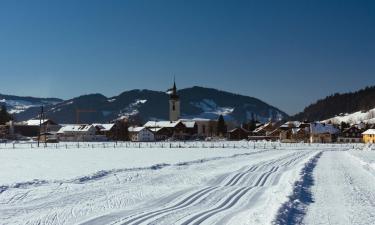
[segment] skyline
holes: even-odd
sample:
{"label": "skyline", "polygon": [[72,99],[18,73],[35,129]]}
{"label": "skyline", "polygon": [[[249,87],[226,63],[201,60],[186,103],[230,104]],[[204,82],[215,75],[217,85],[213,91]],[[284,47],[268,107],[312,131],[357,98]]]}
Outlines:
{"label": "skyline", "polygon": [[195,86],[209,87],[257,98],[292,115],[319,99],[337,92],[350,92],[375,84],[375,1],[288,1],[288,5],[277,1],[258,2],[254,1],[192,1],[188,3],[181,1],[111,1],[104,4],[99,1],[2,1],[0,9],[0,24],[2,28],[0,38],[0,75],[2,79],[0,93],[24,96],[70,98],[85,94],[100,93],[108,97],[115,96],[126,90],[145,89],[164,91],[170,88],[175,75],[178,89]]}

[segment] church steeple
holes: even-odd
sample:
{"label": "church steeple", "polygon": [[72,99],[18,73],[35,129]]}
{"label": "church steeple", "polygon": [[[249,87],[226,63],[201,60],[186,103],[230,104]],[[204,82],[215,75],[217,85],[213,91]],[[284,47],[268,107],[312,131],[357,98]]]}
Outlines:
{"label": "church steeple", "polygon": [[178,94],[177,96],[177,91],[175,79],[174,77],[174,82],[171,94],[170,95],[170,99],[174,99],[178,100],[179,98]]}
{"label": "church steeple", "polygon": [[177,93],[177,91],[175,79],[174,80],[173,87],[170,95],[169,106],[169,117],[170,121],[177,121],[180,117],[180,102],[179,97]]}

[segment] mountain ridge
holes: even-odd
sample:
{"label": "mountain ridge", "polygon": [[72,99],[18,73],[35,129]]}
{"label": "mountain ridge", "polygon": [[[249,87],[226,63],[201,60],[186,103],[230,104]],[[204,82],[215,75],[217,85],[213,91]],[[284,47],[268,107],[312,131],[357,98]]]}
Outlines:
{"label": "mountain ridge", "polygon": [[[144,89],[134,89],[121,92],[118,96],[107,97],[99,93],[89,94],[83,95],[56,103],[45,105],[46,116],[60,123],[75,123],[75,111],[78,109],[86,109],[95,110],[95,112],[87,113],[83,113],[80,117],[82,123],[103,122],[109,121],[123,117],[131,117],[143,122],[151,119],[164,120],[168,120],[169,96],[166,92]],[[286,113],[275,107],[268,104],[260,99],[217,89],[197,86],[177,90],[181,100],[181,116],[185,118],[195,118],[193,117],[216,119],[221,113],[228,120],[234,121],[239,124],[248,120],[253,116],[257,119],[262,121],[266,121],[270,119],[277,120],[285,119],[289,116]],[[15,114],[17,120],[26,120],[37,116],[39,111],[39,107],[30,107],[23,111]]]}

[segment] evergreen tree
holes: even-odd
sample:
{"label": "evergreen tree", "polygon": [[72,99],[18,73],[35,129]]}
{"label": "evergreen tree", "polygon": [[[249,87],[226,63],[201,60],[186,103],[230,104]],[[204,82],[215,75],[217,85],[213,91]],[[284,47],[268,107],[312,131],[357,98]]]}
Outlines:
{"label": "evergreen tree", "polygon": [[227,127],[223,116],[221,114],[218,119],[217,129],[217,133],[219,136],[223,136],[225,135],[227,131]]}
{"label": "evergreen tree", "polygon": [[5,105],[1,105],[0,114],[0,124],[4,124],[12,119],[11,115],[7,112],[7,109]]}

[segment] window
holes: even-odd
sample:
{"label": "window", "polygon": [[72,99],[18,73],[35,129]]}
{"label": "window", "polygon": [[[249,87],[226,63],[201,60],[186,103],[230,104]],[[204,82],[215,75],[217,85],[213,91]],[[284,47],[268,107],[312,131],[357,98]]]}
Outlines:
{"label": "window", "polygon": [[172,110],[175,111],[175,103],[173,101]]}

